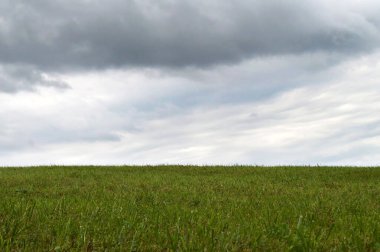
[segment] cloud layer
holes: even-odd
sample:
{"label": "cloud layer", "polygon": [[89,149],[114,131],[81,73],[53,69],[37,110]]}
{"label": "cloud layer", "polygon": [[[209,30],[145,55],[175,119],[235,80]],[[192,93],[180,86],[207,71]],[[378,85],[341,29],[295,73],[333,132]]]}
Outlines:
{"label": "cloud layer", "polygon": [[201,0],[171,1],[135,0],[0,0],[0,165],[57,164],[138,164],[155,163],[234,164],[375,164],[378,159],[380,124],[380,90],[379,86],[380,4],[376,0],[333,2],[325,0],[301,1],[257,0],[253,1]]}
{"label": "cloud layer", "polygon": [[114,0],[105,1],[95,0],[67,0],[63,1],[37,0],[2,0],[0,4],[0,58],[3,63],[18,64],[29,64],[44,69],[71,68],[105,68],[125,66],[164,66],[168,67],[189,66],[205,66],[235,62],[252,57],[322,51],[350,54],[371,50],[379,45],[379,31],[378,4],[374,1],[347,1],[340,3],[331,3],[331,1],[247,1],[243,0],[232,2],[226,0],[190,1]]}
{"label": "cloud layer", "polygon": [[[49,89],[42,89],[40,93],[3,94],[0,98],[1,116],[0,159],[3,165],[54,164],[156,164],[162,163],[203,164],[322,164],[345,165],[375,165],[380,147],[380,117],[380,91],[378,83],[380,70],[379,53],[342,63],[324,73],[334,77],[329,80],[310,74],[306,74],[313,83],[309,85],[299,85],[259,99],[228,100],[220,89],[222,84],[208,86],[204,83],[218,72],[224,72],[225,87],[234,76],[244,76],[245,69],[258,63],[248,62],[222,70],[216,68],[214,74],[208,71],[208,76],[187,83],[178,77],[137,71],[114,71],[62,77],[72,83],[72,89],[62,93]],[[281,64],[277,64],[267,63],[279,71],[291,72]],[[198,102],[183,101],[187,95]],[[247,78],[253,79],[260,74],[253,72]],[[218,98],[212,102],[207,100],[213,96]],[[182,89],[177,89],[178,83],[182,83]],[[285,81],[294,81],[294,76]],[[241,94],[246,90],[243,84]]]}

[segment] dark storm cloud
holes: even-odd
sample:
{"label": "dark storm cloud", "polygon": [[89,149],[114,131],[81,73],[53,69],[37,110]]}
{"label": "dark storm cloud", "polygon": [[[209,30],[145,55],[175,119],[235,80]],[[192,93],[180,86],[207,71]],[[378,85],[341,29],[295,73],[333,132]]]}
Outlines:
{"label": "dark storm cloud", "polygon": [[205,66],[235,62],[257,56],[285,54],[294,54],[319,51],[336,52],[347,54],[362,52],[373,49],[379,43],[378,34],[379,23],[370,13],[357,11],[353,12],[344,5],[327,4],[322,1],[231,1],[191,1],[111,0],[105,1],[91,0],[0,0],[0,61],[9,64],[28,64],[46,71],[65,69],[86,69],[95,68],[100,69],[125,66],[136,67],[142,66],[157,67]]}

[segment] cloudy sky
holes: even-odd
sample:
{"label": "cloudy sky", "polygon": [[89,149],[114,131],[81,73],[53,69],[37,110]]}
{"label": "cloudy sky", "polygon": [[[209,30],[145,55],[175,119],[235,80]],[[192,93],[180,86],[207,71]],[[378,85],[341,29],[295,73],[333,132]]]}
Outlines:
{"label": "cloudy sky", "polygon": [[0,0],[0,166],[54,164],[243,164],[380,165],[380,1],[373,0],[159,0]]}

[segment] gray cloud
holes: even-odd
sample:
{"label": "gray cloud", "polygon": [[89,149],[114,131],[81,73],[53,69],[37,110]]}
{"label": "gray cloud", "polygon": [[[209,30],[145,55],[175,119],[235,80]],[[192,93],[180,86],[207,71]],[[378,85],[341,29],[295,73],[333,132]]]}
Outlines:
{"label": "gray cloud", "polygon": [[21,90],[33,90],[37,86],[53,87],[56,88],[65,89],[69,87],[67,83],[55,78],[52,78],[46,74],[34,68],[29,66],[11,65],[0,65],[0,92],[5,92],[12,93]]}
{"label": "gray cloud", "polygon": [[[186,163],[309,164],[374,164],[378,158],[380,126],[379,49],[380,5],[377,0],[356,1],[298,0],[240,0],[232,2],[225,0],[160,1],[152,0],[0,0],[0,164],[102,163]],[[21,90],[37,92],[17,92]]]}
{"label": "gray cloud", "polygon": [[380,9],[380,5],[375,1],[369,0],[359,4],[354,1],[347,1],[343,4],[322,0],[305,2],[299,1],[258,0],[254,1],[242,0],[231,2],[227,0],[186,0],[182,1],[124,0],[0,0],[0,92],[15,92],[21,90],[32,90],[39,85],[61,87],[68,86],[60,80],[47,80],[44,76],[54,73],[75,72],[121,68],[160,68],[166,71],[177,71],[186,67],[203,68],[236,63],[254,58],[320,53],[335,55],[337,59],[325,65],[327,67],[350,56],[368,52],[378,47],[380,43],[380,20],[377,14]]}
{"label": "gray cloud", "polygon": [[344,6],[322,1],[249,1],[192,1],[112,0],[106,1],[94,0],[90,1],[86,0],[1,0],[0,5],[0,61],[14,64],[30,64],[42,69],[81,68],[105,68],[125,66],[164,66],[168,67],[189,66],[205,66],[239,61],[251,57],[284,54],[294,54],[319,51],[338,52],[349,54],[371,50],[379,44],[379,23],[374,13],[364,10],[351,9],[349,0]]}

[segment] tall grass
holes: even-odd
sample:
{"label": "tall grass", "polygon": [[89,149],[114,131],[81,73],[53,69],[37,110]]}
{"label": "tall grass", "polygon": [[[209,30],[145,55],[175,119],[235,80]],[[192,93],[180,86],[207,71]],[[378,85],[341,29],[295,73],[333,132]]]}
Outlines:
{"label": "tall grass", "polygon": [[114,250],[123,251],[159,251],[166,250],[196,251],[200,250],[217,251],[285,250],[300,251],[352,250],[380,251],[380,168],[278,167],[203,167],[181,166],[160,166],[155,167],[37,167],[28,169],[10,168],[0,169],[0,250],[5,251],[94,251]]}

